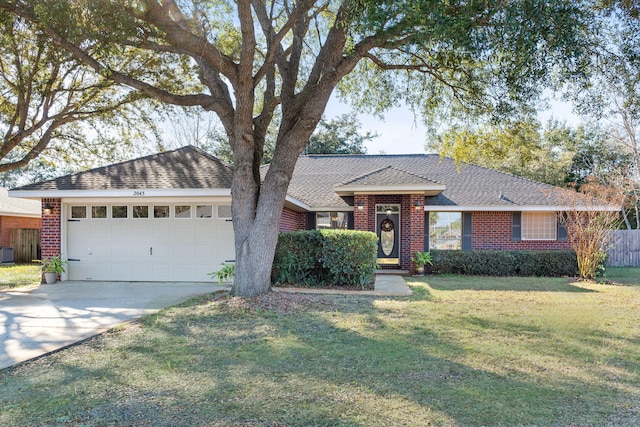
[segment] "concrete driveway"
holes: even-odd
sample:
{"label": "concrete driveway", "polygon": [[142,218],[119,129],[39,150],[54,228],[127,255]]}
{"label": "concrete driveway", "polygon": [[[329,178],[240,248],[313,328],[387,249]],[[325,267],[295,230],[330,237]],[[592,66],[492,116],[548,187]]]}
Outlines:
{"label": "concrete driveway", "polygon": [[0,292],[0,369],[31,359],[90,337],[105,331],[119,324],[149,313],[155,312],[162,308],[182,302],[191,297],[229,288],[212,283],[85,282],[59,282],[52,285],[41,285],[37,288]]}

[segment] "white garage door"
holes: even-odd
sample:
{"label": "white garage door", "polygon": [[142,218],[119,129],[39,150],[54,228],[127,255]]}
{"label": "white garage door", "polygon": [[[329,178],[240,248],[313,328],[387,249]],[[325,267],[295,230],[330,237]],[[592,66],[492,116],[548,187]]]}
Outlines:
{"label": "white garage door", "polygon": [[222,262],[228,262],[234,259],[234,237],[230,206],[199,203],[183,203],[175,204],[160,203],[156,204],[116,204],[110,205],[84,204],[69,204],[67,211],[67,238],[68,280],[156,281],[213,281],[207,274],[219,269]]}

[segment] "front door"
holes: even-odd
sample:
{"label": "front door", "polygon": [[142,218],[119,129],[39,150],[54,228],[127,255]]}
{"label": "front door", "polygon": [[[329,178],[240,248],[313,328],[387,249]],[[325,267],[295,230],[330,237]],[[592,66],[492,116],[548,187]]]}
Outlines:
{"label": "front door", "polygon": [[376,231],[379,239],[378,248],[378,264],[383,265],[399,265],[400,261],[399,257],[400,251],[400,205],[378,205],[376,208]]}

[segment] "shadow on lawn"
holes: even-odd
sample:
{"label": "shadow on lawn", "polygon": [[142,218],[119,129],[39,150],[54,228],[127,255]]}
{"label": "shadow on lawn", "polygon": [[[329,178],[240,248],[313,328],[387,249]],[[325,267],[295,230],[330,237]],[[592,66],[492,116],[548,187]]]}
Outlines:
{"label": "shadow on lawn", "polygon": [[[154,425],[188,424],[309,425],[499,425],[604,424],[618,397],[610,384],[598,384],[569,375],[559,378],[525,373],[527,366],[504,375],[459,363],[470,352],[446,333],[446,327],[436,330],[422,323],[401,323],[407,319],[400,310],[395,316],[382,315],[373,298],[351,297],[358,300],[347,311],[345,298],[337,298],[338,305],[324,309],[281,315],[254,312],[224,313],[213,311],[206,317],[196,308],[168,322],[160,316],[144,322],[145,334],[153,334],[156,338],[122,347],[119,351],[145,358],[145,368],[160,375],[152,390],[136,385],[123,387],[132,368],[124,358],[112,369],[86,367],[84,373],[75,372],[79,369],[68,365],[69,374],[97,377],[109,391],[100,404],[70,409],[69,417],[76,422],[108,418],[110,422],[137,423],[152,420]],[[79,392],[71,378],[63,376],[48,387],[57,391],[52,403],[70,400],[70,394]],[[553,352],[573,358],[589,337],[574,337],[576,341],[558,340]],[[515,326],[481,323],[477,325],[487,330],[505,327],[513,330]],[[520,332],[540,333],[520,324]]]}
{"label": "shadow on lawn", "polygon": [[421,281],[428,284],[433,290],[448,291],[466,290],[479,291],[492,291],[541,292],[557,292],[588,293],[597,292],[596,290],[584,288],[575,283],[570,282],[574,279],[566,278],[524,277],[500,277],[478,276],[467,276],[457,275],[453,276],[443,275],[434,275],[425,277]]}

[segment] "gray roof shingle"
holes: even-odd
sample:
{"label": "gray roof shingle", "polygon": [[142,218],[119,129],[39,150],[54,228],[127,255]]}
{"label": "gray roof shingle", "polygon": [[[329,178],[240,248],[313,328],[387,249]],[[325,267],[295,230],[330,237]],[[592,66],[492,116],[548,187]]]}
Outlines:
{"label": "gray roof shingle", "polygon": [[294,171],[289,189],[289,195],[312,207],[348,207],[347,202],[335,193],[334,186],[338,183],[349,183],[359,179],[363,182],[372,177],[376,179],[370,184],[383,184],[383,180],[389,180],[395,184],[416,184],[420,181],[443,184],[447,188],[437,196],[427,197],[426,204],[435,206],[486,207],[516,208],[520,206],[538,206],[542,207],[557,204],[553,194],[560,190],[555,187],[486,168],[462,163],[458,164],[453,160],[433,154],[411,154],[407,155],[307,155],[299,158]]}
{"label": "gray roof shingle", "polygon": [[397,168],[390,165],[389,166],[373,171],[368,172],[344,183],[341,185],[371,185],[375,186],[382,185],[408,185],[413,184],[417,185],[424,184],[434,184],[435,182],[423,177]]}
{"label": "gray roof shingle", "polygon": [[[300,157],[294,170],[288,191],[289,195],[314,209],[331,208],[339,209],[348,207],[350,198],[344,198],[336,193],[336,187],[363,186],[379,187],[399,185],[446,187],[439,195],[424,198],[426,205],[439,206],[514,209],[521,207],[544,207],[556,205],[554,193],[561,190],[555,187],[482,167],[456,162],[450,159],[428,154],[410,154],[406,155],[309,155]],[[24,191],[152,189],[230,189],[233,171],[231,167],[203,151],[191,146],[186,146],[178,149],[70,175],[16,189]],[[268,165],[261,170],[266,173]]]}
{"label": "gray roof shingle", "polygon": [[193,146],[186,146],[181,148],[120,163],[89,170],[43,182],[24,186],[14,190],[105,190],[138,189],[230,189],[233,171],[230,167],[211,155]]}
{"label": "gray roof shingle", "polygon": [[0,215],[5,216],[16,216],[37,217],[41,217],[41,202],[37,200],[31,200],[8,197],[8,190],[5,188],[0,188]]}

